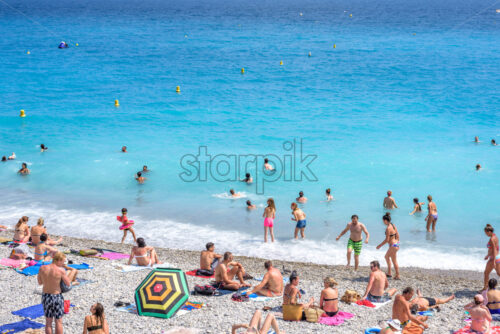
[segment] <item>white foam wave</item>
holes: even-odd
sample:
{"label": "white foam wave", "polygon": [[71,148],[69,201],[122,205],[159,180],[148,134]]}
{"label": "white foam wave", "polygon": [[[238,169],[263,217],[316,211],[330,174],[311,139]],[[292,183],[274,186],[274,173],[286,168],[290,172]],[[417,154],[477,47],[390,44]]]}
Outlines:
{"label": "white foam wave", "polygon": [[[206,243],[210,241],[215,243],[219,252],[230,251],[237,255],[323,264],[336,265],[344,265],[346,261],[345,252],[347,237],[337,243],[333,238],[328,237],[321,241],[281,239],[273,243],[263,244],[261,235],[255,235],[234,231],[225,231],[208,226],[200,226],[168,220],[146,220],[130,215],[135,221],[136,234],[145,238],[149,245],[176,249],[197,250],[204,249]],[[89,212],[74,210],[58,209],[33,205],[29,207],[20,208],[13,206],[5,206],[0,209],[0,224],[13,226],[22,215],[30,216],[30,223],[34,224],[38,217],[44,217],[49,232],[74,237],[97,239],[117,242],[121,240],[122,232],[118,228],[120,224],[115,217],[120,213],[104,212]],[[457,269],[483,271],[484,266],[484,249],[456,247],[452,249],[436,246],[415,247],[411,246],[405,247],[403,243],[398,255],[399,264],[403,267],[413,267],[445,269]],[[361,265],[368,265],[371,260],[378,260],[385,265],[384,257],[386,249],[376,250],[374,245],[364,245],[360,259]],[[131,242],[131,235],[127,241]]]}

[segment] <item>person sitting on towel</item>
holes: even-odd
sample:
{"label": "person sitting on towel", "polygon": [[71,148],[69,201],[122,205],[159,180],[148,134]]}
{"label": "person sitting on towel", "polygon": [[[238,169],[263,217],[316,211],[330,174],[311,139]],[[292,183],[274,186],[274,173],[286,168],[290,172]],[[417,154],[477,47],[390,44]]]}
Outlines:
{"label": "person sitting on towel", "polygon": [[[215,287],[219,289],[235,291],[239,290],[242,287],[250,287],[250,285],[244,282],[244,276],[246,275],[245,270],[241,264],[237,262],[233,262],[233,256],[231,252],[226,252],[223,257],[223,261],[218,264],[215,270],[215,277],[216,283]],[[233,281],[236,276],[239,280],[239,282]],[[229,270],[228,272],[228,267],[233,267]]]}
{"label": "person sitting on towel", "polygon": [[500,291],[496,289],[497,284],[497,280],[493,278],[489,280],[488,285],[488,290],[484,290],[482,294],[484,298],[484,303],[488,308],[490,312],[493,316],[493,314],[499,315],[500,313]]}
{"label": "person sitting on towel", "polygon": [[464,309],[470,313],[471,320],[471,324],[470,328],[472,333],[490,333],[490,328],[492,317],[488,308],[484,304],[484,299],[482,295],[476,294],[473,302],[466,305]]}
{"label": "person sitting on towel", "polygon": [[[314,303],[314,299],[315,298],[311,297],[308,303],[300,303],[300,299],[302,298],[302,294],[300,289],[298,287],[299,281],[299,277],[295,269],[291,274],[289,279],[289,283],[285,287],[283,295],[283,305],[302,305],[303,310],[310,308]],[[305,313],[306,312],[302,311],[302,320],[306,320]]]}
{"label": "person sitting on towel", "polygon": [[378,261],[372,261],[370,264],[371,271],[368,284],[366,289],[365,294],[362,299],[366,299],[373,303],[383,303],[389,301],[396,292],[397,290],[393,288],[386,291],[389,285],[386,274],[380,270],[380,265]]}
{"label": "person sitting on towel", "polygon": [[144,238],[137,238],[137,245],[132,248],[128,264],[129,266],[135,257],[138,266],[146,266],[150,267],[154,264],[162,264],[159,260],[158,256],[154,248],[146,245]]}
{"label": "person sitting on towel", "polygon": [[267,271],[263,278],[261,283],[253,288],[248,294],[255,293],[262,296],[273,297],[277,297],[282,295],[284,287],[283,281],[283,277],[280,271],[272,266],[272,262],[268,260],[264,264],[264,266]]}
{"label": "person sitting on towel", "polygon": [[57,249],[47,244],[48,237],[47,234],[43,233],[39,236],[39,241],[36,246],[34,250],[34,259],[37,261],[50,261],[52,258],[58,251]]}
{"label": "person sitting on towel", "polygon": [[256,310],[249,324],[238,324],[232,326],[232,334],[236,334],[238,329],[243,328],[247,330],[241,334],[267,334],[271,328],[273,329],[276,334],[284,334],[286,333],[280,330],[274,314],[269,313],[266,317],[261,327],[262,313],[260,310]]}
{"label": "person sitting on towel", "polygon": [[215,248],[214,243],[210,242],[206,244],[206,250],[201,252],[200,259],[200,269],[197,270],[197,275],[204,276],[212,276],[214,273],[214,271],[223,255],[218,254],[214,252]]}

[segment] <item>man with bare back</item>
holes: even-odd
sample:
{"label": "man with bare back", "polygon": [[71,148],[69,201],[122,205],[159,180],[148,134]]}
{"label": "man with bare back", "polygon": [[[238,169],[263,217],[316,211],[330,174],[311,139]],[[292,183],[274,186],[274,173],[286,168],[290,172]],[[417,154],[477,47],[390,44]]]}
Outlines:
{"label": "man with bare back", "polygon": [[359,266],[359,256],[361,252],[363,240],[362,233],[363,231],[366,236],[365,244],[369,242],[369,234],[364,224],[358,221],[358,216],[354,214],[351,218],[351,221],[336,239],[337,242],[347,231],[350,231],[350,236],[347,247],[347,266],[350,266],[351,256],[353,250],[354,250],[355,266],[355,270],[357,270]]}

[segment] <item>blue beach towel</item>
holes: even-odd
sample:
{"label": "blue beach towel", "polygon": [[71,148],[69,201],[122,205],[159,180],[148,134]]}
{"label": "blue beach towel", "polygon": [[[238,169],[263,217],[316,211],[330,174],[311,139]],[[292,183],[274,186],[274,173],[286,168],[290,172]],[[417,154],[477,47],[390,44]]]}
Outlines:
{"label": "blue beach towel", "polygon": [[[41,266],[44,265],[50,264],[52,262],[42,262],[44,263],[39,263],[33,266],[28,267],[21,271],[22,270],[17,270],[17,272],[23,274],[27,276],[31,276],[36,275],[38,274]],[[67,265],[70,267],[78,270],[93,269],[92,267],[85,263],[81,263],[83,264],[73,264]]]}
{"label": "blue beach towel", "polygon": [[235,293],[244,291],[248,289],[248,287],[243,287],[238,290],[236,291],[227,290],[223,290],[219,289],[218,292],[219,290],[220,295],[224,295],[233,294]]}
{"label": "blue beach towel", "polygon": [[44,325],[30,320],[29,319],[25,319],[19,322],[13,323],[12,323],[0,326],[0,333],[8,333],[10,334],[24,331],[28,329],[36,329],[44,327]]}
{"label": "blue beach towel", "polygon": [[[32,306],[21,309],[17,311],[10,312],[14,315],[26,318],[35,319],[44,316],[43,304],[38,304]],[[70,307],[75,307],[75,305],[71,304]],[[1,330],[0,333],[2,333]]]}

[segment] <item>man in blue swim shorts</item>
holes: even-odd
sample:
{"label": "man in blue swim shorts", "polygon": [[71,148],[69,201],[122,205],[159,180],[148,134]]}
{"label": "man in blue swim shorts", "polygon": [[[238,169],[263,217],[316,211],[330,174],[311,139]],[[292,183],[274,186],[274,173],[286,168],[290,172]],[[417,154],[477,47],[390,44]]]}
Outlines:
{"label": "man in blue swim shorts", "polygon": [[294,217],[292,220],[297,222],[294,234],[294,238],[298,240],[298,233],[300,230],[301,238],[304,239],[305,235],[304,231],[306,226],[306,216],[304,212],[299,208],[298,207],[297,203],[293,202],[291,205],[292,213]]}

